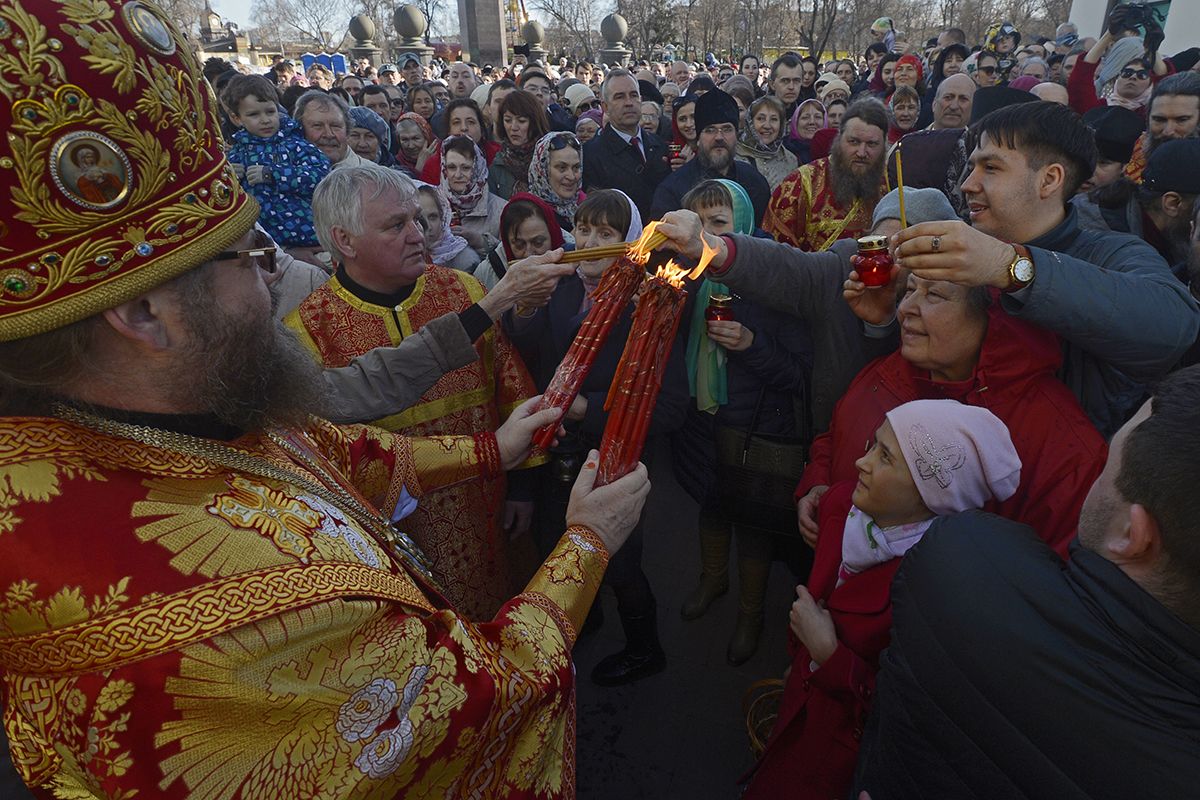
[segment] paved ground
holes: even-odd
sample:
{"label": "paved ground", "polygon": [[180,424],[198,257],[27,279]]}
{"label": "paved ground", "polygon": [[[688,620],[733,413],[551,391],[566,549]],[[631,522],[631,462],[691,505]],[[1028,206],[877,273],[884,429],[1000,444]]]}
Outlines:
{"label": "paved ground", "polygon": [[697,506],[671,477],[668,453],[664,450],[655,458],[651,478],[653,487],[648,503],[644,566],[659,603],[660,635],[669,660],[662,674],[628,686],[608,689],[593,686],[588,677],[596,661],[620,648],[623,641],[613,595],[605,589],[601,594],[606,620],[603,629],[575,646],[579,705],[578,736],[578,799],[583,800],[631,800],[635,798],[706,800],[737,797],[736,779],[753,763],[742,708],[745,689],[762,678],[780,677],[787,664],[784,633],[795,584],[790,571],[778,562],[773,566],[767,597],[768,617],[756,656],[739,668],[729,666],[724,655],[736,617],[736,566],[732,563],[730,593],[718,599],[703,618],[685,623],[679,616],[679,607],[698,579],[700,566],[696,529]]}
{"label": "paved ground", "polygon": [[[688,623],[679,619],[678,608],[700,574],[696,529],[697,507],[671,477],[669,458],[664,449],[655,460],[646,531],[645,568],[659,602],[660,633],[669,663],[662,674],[629,686],[607,689],[593,686],[588,677],[595,663],[621,646],[623,640],[613,595],[601,592],[607,622],[600,631],[577,645],[575,652],[578,677],[578,800],[632,800],[636,798],[705,800],[737,797],[736,780],[752,762],[742,709],[745,688],[760,679],[780,676],[787,663],[784,632],[795,581],[782,563],[774,564],[767,597],[768,619],[757,654],[740,668],[729,667],[724,656],[736,616],[736,571],[731,571],[731,592],[716,601],[705,617]],[[0,732],[0,799],[28,800],[32,797],[15,776]]]}

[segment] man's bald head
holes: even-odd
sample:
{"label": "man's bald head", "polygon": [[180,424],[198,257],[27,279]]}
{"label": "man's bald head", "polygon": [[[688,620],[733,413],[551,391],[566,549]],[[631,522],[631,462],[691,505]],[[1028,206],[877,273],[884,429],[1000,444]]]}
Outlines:
{"label": "man's bald head", "polygon": [[970,120],[974,94],[977,86],[972,78],[963,72],[944,79],[939,85],[933,106],[934,116],[934,129],[956,129],[965,128]]}
{"label": "man's bald head", "polygon": [[1034,86],[1030,91],[1042,101],[1058,103],[1064,105],[1069,105],[1068,94],[1066,87],[1058,83],[1044,82]]}

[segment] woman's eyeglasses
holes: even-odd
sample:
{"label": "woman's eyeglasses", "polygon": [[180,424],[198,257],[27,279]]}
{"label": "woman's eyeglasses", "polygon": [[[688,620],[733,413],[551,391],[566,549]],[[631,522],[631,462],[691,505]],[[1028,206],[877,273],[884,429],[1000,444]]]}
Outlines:
{"label": "woman's eyeglasses", "polygon": [[1119,76],[1125,79],[1130,79],[1135,78],[1139,80],[1147,80],[1150,76],[1150,72],[1145,69],[1124,68],[1120,71]]}
{"label": "woman's eyeglasses", "polygon": [[211,260],[216,261],[234,260],[241,261],[246,258],[251,259],[251,263],[269,273],[274,273],[276,268],[276,248],[268,235],[260,231],[255,231],[255,247],[250,249],[234,251],[224,251],[215,255]]}
{"label": "woman's eyeglasses", "polygon": [[597,99],[580,104],[578,108],[578,112],[581,113],[594,109],[598,109],[600,107],[600,103]]}
{"label": "woman's eyeglasses", "polygon": [[998,68],[994,66],[981,66],[977,68],[979,72],[990,76],[995,74]]}

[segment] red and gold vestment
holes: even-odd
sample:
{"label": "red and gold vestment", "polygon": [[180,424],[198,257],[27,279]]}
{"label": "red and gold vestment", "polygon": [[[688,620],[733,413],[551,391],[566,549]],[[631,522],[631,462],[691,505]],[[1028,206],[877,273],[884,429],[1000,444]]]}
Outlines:
{"label": "red and gold vestment", "polygon": [[[776,239],[805,251],[818,251],[827,249],[835,240],[846,238],[858,238],[867,233],[871,227],[875,203],[856,200],[850,209],[842,208],[835,199],[829,173],[832,168],[828,157],[801,166],[787,177],[773,192],[763,223],[764,230]],[[886,173],[879,197],[887,192]]]}
{"label": "red and gold vestment", "polygon": [[1142,174],[1146,165],[1145,145],[1146,141],[1146,134],[1143,132],[1135,142],[1131,159],[1125,166],[1123,175],[1138,184],[1142,183]]}
{"label": "red and gold vestment", "polygon": [[[505,498],[505,480],[502,473],[492,478],[481,477],[427,494],[413,514],[400,522],[398,526],[413,538],[431,560],[436,578],[455,607],[474,620],[488,620],[520,587],[511,584],[519,552],[500,529]],[[394,346],[432,320],[448,312],[462,312],[486,294],[479,281],[462,272],[428,264],[425,273],[417,280],[410,295],[396,307],[376,305],[355,295],[335,277],[311,295],[284,319],[325,368],[345,366],[351,359],[377,347]],[[446,374],[410,409],[372,423],[380,428],[413,436],[466,435],[476,431],[495,431],[516,407],[537,392],[534,383],[516,351],[496,325],[477,341],[478,361]],[[539,452],[522,466],[541,464],[545,456]]]}
{"label": "red and gold vestment", "polygon": [[[492,623],[469,623],[343,506],[323,500],[310,487],[332,474],[345,492],[383,508],[501,469],[494,435],[411,439],[364,426],[335,427],[320,421],[275,438],[252,432],[228,446],[298,477],[295,481],[224,467],[188,451],[145,444],[54,419],[7,418],[0,433],[0,647],[5,726],[16,768],[39,797],[312,798],[568,798],[574,795],[574,688],[570,648],[599,584],[608,556],[601,541],[585,528],[571,528],[524,592],[504,605]],[[281,442],[311,457],[295,458]]]}

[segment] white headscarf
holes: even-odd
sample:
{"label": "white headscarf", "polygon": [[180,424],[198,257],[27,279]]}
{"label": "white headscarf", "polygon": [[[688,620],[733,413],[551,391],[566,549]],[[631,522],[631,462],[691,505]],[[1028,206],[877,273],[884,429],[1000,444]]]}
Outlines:
{"label": "white headscarf", "polygon": [[624,242],[634,242],[642,235],[643,229],[642,219],[638,208],[629,196],[619,189],[613,189],[625,198],[629,205],[631,212],[631,219],[630,226],[625,238]]}

